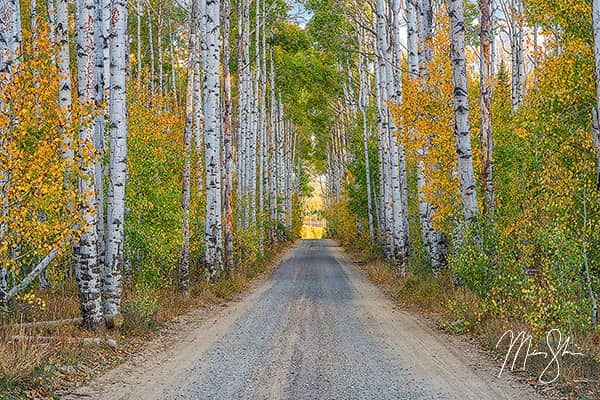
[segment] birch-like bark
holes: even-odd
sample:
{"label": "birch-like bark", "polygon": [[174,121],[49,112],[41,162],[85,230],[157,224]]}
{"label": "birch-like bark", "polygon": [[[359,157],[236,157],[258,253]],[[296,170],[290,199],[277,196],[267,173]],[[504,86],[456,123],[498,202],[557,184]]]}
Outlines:
{"label": "birch-like bark", "polygon": [[593,14],[594,53],[595,57],[595,73],[596,95],[596,105],[593,111],[592,142],[597,154],[597,166],[596,183],[599,190],[600,188],[600,110],[600,0],[593,0],[592,6]]}
{"label": "birch-like bark", "polygon": [[[278,118],[277,129],[277,140],[278,144],[277,148],[278,194],[278,198],[281,199],[281,207],[278,208],[278,216],[279,226],[285,228],[286,226],[286,211],[287,207],[286,188],[285,152],[285,127],[283,117],[283,105],[281,99],[281,94],[279,93],[277,117]],[[287,232],[281,232],[284,234],[279,239],[284,239]]]}
{"label": "birch-like bark", "polygon": [[258,74],[250,72],[249,84],[251,89],[250,94],[250,130],[248,152],[248,176],[249,198],[249,219],[254,225],[253,229],[256,229],[257,195],[257,158],[258,152],[257,148],[258,124]]}
{"label": "birch-like bark", "polygon": [[[265,206],[268,202],[267,195],[269,180],[268,145],[269,146],[267,131],[267,109],[266,96],[267,90],[266,39],[267,13],[266,6],[266,0],[263,0],[262,5],[263,22],[262,27],[261,65],[260,86],[260,114],[259,119],[261,122],[261,138],[262,144],[260,147],[262,163],[262,175],[261,202],[260,210],[264,212]],[[268,234],[265,230],[265,223],[266,219],[264,216],[261,220],[263,223],[261,237],[261,245],[264,245],[264,236]]]}
{"label": "birch-like bark", "polygon": [[137,50],[136,54],[137,58],[137,69],[136,73],[137,81],[137,86],[138,92],[141,88],[142,61],[142,54],[141,31],[141,16],[143,11],[142,6],[141,0],[137,0],[136,7],[136,30],[137,46],[136,50]]}
{"label": "birch-like bark", "polygon": [[[11,84],[12,77],[18,64],[21,47],[22,37],[20,10],[20,4],[19,0],[8,0],[0,3],[0,111],[5,113],[10,105],[5,103],[4,98],[4,88]],[[8,213],[9,203],[8,195],[10,184],[10,171],[5,171],[0,169],[0,200],[2,211],[0,229],[0,240],[3,240],[5,234],[7,229],[6,217]],[[5,304],[8,299],[8,271],[5,267],[0,267],[0,305]],[[6,144],[9,140],[9,136],[7,132],[0,130],[0,151],[4,153]]]}
{"label": "birch-like bark", "polygon": [[375,83],[376,105],[378,120],[378,137],[380,190],[380,194],[382,230],[384,246],[384,255],[389,262],[394,262],[393,237],[393,217],[390,182],[390,160],[388,128],[383,99],[383,94],[384,86],[382,78],[382,69],[379,55],[376,56],[378,60],[375,64],[374,68],[375,74]]}
{"label": "birch-like bark", "polygon": [[419,64],[418,43],[419,37],[417,19],[417,11],[416,2],[419,0],[406,0],[406,9],[407,31],[408,75],[409,79],[418,79],[419,75]]}
{"label": "birch-like bark", "polygon": [[362,28],[357,27],[358,57],[359,89],[359,99],[358,106],[361,113],[363,133],[363,151],[365,163],[365,174],[366,182],[368,211],[369,233],[371,239],[375,238],[371,183],[370,161],[369,146],[369,134],[367,116],[367,110],[369,103],[369,94],[367,82],[369,78],[367,67],[364,58],[365,48],[364,44]]}
{"label": "birch-like bark", "polygon": [[[56,37],[59,48],[58,54],[59,86],[59,107],[65,114],[65,119],[67,125],[71,117],[72,103],[72,95],[70,59],[68,0],[57,0],[56,7]],[[68,171],[74,162],[74,152],[72,140],[65,126],[63,127],[62,148],[62,156],[67,164]]]}
{"label": "birch-like bark", "polygon": [[192,143],[194,116],[194,107],[193,98],[196,49],[197,45],[197,33],[198,0],[192,0],[189,24],[190,28],[189,33],[189,49],[187,71],[186,98],[186,119],[183,138],[184,146],[184,165],[182,177],[182,230],[183,244],[178,265],[179,273],[179,291],[186,295],[188,294],[189,286],[190,235],[190,213],[191,191],[191,173]]}
{"label": "birch-like bark", "polygon": [[223,0],[223,34],[223,70],[224,108],[224,117],[223,140],[225,172],[224,205],[224,210],[225,214],[224,219],[224,253],[225,271],[230,275],[234,268],[233,229],[233,182],[234,166],[233,153],[232,130],[232,98],[231,91],[230,54],[230,38],[231,22],[230,18],[231,8],[231,4],[230,0]]}
{"label": "birch-like bark", "polygon": [[113,318],[120,314],[121,298],[121,272],[124,266],[124,240],[125,204],[127,173],[127,135],[128,131],[127,118],[126,79],[127,75],[126,55],[127,25],[127,0],[112,0],[111,15],[110,74],[110,159],[108,192],[106,261],[103,271],[104,312],[108,327],[113,326]]}
{"label": "birch-like bark", "polygon": [[524,64],[524,50],[523,43],[524,39],[523,14],[524,13],[522,0],[511,0],[510,19],[511,47],[511,54],[512,68],[511,72],[512,80],[511,91],[513,112],[516,112],[522,104],[524,95],[524,79],[525,75]]}
{"label": "birch-like bark", "polygon": [[174,39],[172,21],[169,20],[169,51],[171,66],[171,85],[172,93],[175,104],[179,103],[178,102],[177,90],[176,73],[175,67],[176,65],[174,53]]}
{"label": "birch-like bark", "polygon": [[458,170],[460,178],[460,190],[464,216],[467,221],[472,221],[477,218],[478,208],[474,175],[472,150],[470,134],[468,84],[466,66],[465,43],[465,26],[463,0],[449,0],[449,6],[451,37],[451,50],[454,91],[455,136],[458,159]]}
{"label": "birch-like bark", "polygon": [[[50,45],[54,47],[56,44],[56,10],[54,0],[47,0],[48,23],[49,31],[49,39]],[[52,60],[55,61],[54,55]]]}
{"label": "birch-like bark", "polygon": [[[433,223],[433,217],[436,211],[434,207],[427,198],[425,191],[425,187],[431,184],[428,177],[425,173],[425,161],[429,156],[430,137],[427,137],[424,144],[417,151],[418,198],[419,202],[419,216],[421,228],[421,234],[424,246],[428,251],[431,261],[432,269],[434,274],[438,274],[446,263],[447,253],[447,239],[445,235],[435,229]],[[419,63],[420,75],[422,82],[423,90],[433,90],[429,78],[429,64],[433,59],[433,51],[431,46],[433,31],[433,10],[431,0],[421,0],[417,9],[419,13]]]}
{"label": "birch-like bark", "polygon": [[377,0],[376,12],[377,16],[377,47],[380,65],[382,98],[384,102],[383,107],[384,130],[383,134],[387,136],[389,144],[390,164],[390,184],[392,215],[392,221],[393,260],[394,266],[398,273],[404,274],[407,261],[407,237],[403,210],[402,191],[402,179],[400,174],[401,156],[403,152],[398,144],[395,134],[396,128],[393,123],[388,105],[389,101],[399,100],[394,98],[398,84],[398,79],[394,79],[392,47],[388,41],[386,10],[385,0]]}
{"label": "birch-like bark", "polygon": [[157,23],[156,46],[158,67],[157,71],[158,77],[158,91],[163,97],[166,93],[164,83],[164,75],[163,49],[162,45],[163,25],[163,5],[162,1],[159,1],[157,11]]}
{"label": "birch-like bark", "polygon": [[[203,165],[204,161],[203,156],[204,151],[203,132],[203,127],[204,117],[203,112],[202,79],[201,56],[199,50],[197,50],[195,65],[194,66],[193,100],[194,106],[194,141],[197,163],[196,180],[197,192],[201,194],[204,190],[204,169]],[[200,40],[197,45],[200,46]]]}
{"label": "birch-like bark", "polygon": [[[105,255],[105,228],[104,203],[105,199],[104,186],[104,162],[105,148],[104,147],[106,123],[105,114],[102,112],[98,112],[94,121],[94,144],[97,154],[94,166],[94,174],[96,194],[96,200],[98,207],[97,223],[96,227],[98,239],[98,260],[101,266],[104,265]],[[98,110],[104,110],[105,104],[105,81],[109,79],[105,74],[104,54],[109,45],[108,35],[105,31],[104,23],[105,19],[105,2],[110,4],[110,0],[96,0],[95,43],[95,62],[94,73],[95,105]]]}
{"label": "birch-like bark", "polygon": [[205,2],[198,0],[198,22],[195,28],[198,33],[198,45],[196,50],[194,70],[194,93],[193,97],[194,109],[194,140],[197,163],[196,179],[197,191],[200,196],[204,191],[204,143],[203,139],[204,119],[203,106],[204,108],[203,93],[203,87],[202,64],[203,53],[206,51],[204,46],[202,46],[202,41],[204,40],[205,32],[202,22],[204,12]]}
{"label": "birch-like bark", "polygon": [[[256,204],[260,213],[262,213],[264,206],[264,195],[265,189],[263,176],[266,176],[264,165],[265,137],[263,133],[264,126],[263,113],[262,86],[263,75],[262,66],[261,39],[261,17],[260,0],[255,0],[255,7],[256,20],[255,25],[255,50],[256,56],[255,79],[255,100],[256,104],[255,108],[256,116],[257,142],[257,180],[257,200]],[[259,241],[260,252],[263,253],[263,231],[262,227],[263,223],[262,218],[257,218],[257,226]]]}
{"label": "birch-like bark", "polygon": [[[83,320],[82,325],[89,329],[95,329],[99,327],[102,319],[101,294],[101,276],[97,248],[97,232],[95,228],[97,223],[98,207],[95,194],[94,163],[96,156],[94,146],[94,132],[93,127],[85,124],[79,130],[79,151],[80,161],[79,196],[83,218],[83,224],[80,239],[76,251],[76,276]],[[94,75],[95,43],[94,36],[96,5],[96,0],[77,0],[77,66],[79,101],[82,107],[86,107],[94,102]]]}
{"label": "birch-like bark", "polygon": [[147,0],[147,14],[148,36],[149,47],[150,61],[150,90],[153,97],[156,93],[155,82],[156,82],[155,71],[155,57],[154,44],[153,33],[152,14],[150,5],[149,0]]}
{"label": "birch-like bark", "polygon": [[37,38],[39,34],[38,30],[37,15],[37,0],[30,0],[30,17],[31,39],[32,55],[37,58],[39,51],[37,43]]}
{"label": "birch-like bark", "polygon": [[206,189],[206,221],[205,225],[206,249],[206,280],[213,280],[223,269],[222,240],[222,216],[220,156],[221,144],[220,146],[221,124],[219,108],[220,98],[220,69],[221,65],[220,44],[220,0],[200,0],[205,3],[203,21],[205,34],[202,45],[206,48],[204,63],[204,83],[205,139]]}
{"label": "birch-like bark", "polygon": [[269,78],[270,106],[269,119],[270,123],[269,136],[269,163],[270,177],[269,181],[270,201],[270,216],[271,242],[274,243],[277,239],[276,235],[278,202],[278,176],[277,151],[276,149],[279,143],[276,136],[277,128],[277,113],[275,89],[275,82],[274,61],[273,48],[270,46],[270,69]]}
{"label": "birch-like bark", "polygon": [[244,226],[248,227],[248,195],[249,189],[248,184],[250,171],[249,170],[249,156],[248,151],[250,139],[250,93],[251,89],[250,76],[250,61],[249,57],[250,41],[250,21],[249,0],[240,0],[238,3],[238,86],[239,90],[238,105],[239,120],[238,125],[238,183],[237,187],[238,195],[238,206],[242,211],[241,215],[243,219]]}
{"label": "birch-like bark", "polygon": [[480,60],[480,138],[482,170],[482,180],[484,184],[486,194],[484,204],[485,213],[490,220],[493,220],[494,212],[493,166],[492,162],[493,140],[491,109],[492,87],[492,65],[491,52],[492,32],[492,0],[480,0],[480,45],[481,49]]}
{"label": "birch-like bark", "polygon": [[[403,263],[399,272],[404,275],[410,253],[409,238],[408,203],[408,181],[405,146],[400,142],[395,132],[395,124],[394,124],[390,113],[390,126],[394,128],[393,134],[391,139],[395,147],[393,152],[397,153],[398,161],[398,170],[400,189],[400,198],[401,216],[402,220],[400,228],[402,237],[399,242],[401,254],[399,256]],[[401,38],[402,12],[402,0],[391,0],[390,5],[392,16],[393,26],[391,40],[390,44],[393,51],[393,66],[394,94],[392,100],[398,105],[402,104],[402,86],[403,76],[402,72],[403,54],[403,46]]]}

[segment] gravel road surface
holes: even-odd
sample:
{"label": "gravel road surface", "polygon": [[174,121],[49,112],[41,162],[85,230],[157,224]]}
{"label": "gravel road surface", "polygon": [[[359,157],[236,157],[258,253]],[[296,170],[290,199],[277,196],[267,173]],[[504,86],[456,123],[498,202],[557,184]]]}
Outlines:
{"label": "gravel road surface", "polygon": [[243,299],[201,321],[193,322],[165,349],[140,356],[110,372],[68,398],[189,400],[220,399],[315,399],[491,399],[539,399],[533,389],[516,381],[510,376],[496,377],[499,366],[496,361],[486,360],[476,351],[436,331],[413,314],[398,309],[354,267],[349,264],[335,242],[326,240],[300,241],[287,255],[278,270]]}

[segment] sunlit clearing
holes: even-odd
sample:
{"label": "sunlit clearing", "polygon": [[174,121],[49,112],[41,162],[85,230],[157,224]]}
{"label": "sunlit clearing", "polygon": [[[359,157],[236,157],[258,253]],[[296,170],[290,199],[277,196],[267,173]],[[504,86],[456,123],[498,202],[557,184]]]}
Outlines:
{"label": "sunlit clearing", "polygon": [[313,187],[312,196],[304,199],[304,216],[303,225],[301,229],[301,237],[304,239],[320,239],[326,236],[326,220],[323,218],[324,214],[324,200],[321,182],[316,176],[312,178],[310,184]]}

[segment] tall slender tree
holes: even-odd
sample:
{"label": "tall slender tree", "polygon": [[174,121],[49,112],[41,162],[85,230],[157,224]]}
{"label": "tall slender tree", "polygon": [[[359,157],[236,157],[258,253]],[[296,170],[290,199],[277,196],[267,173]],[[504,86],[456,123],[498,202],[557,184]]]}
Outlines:
{"label": "tall slender tree", "polygon": [[[434,227],[433,220],[436,208],[428,198],[425,192],[426,187],[431,184],[431,180],[425,172],[425,162],[428,161],[431,138],[426,136],[425,142],[417,151],[418,196],[419,200],[419,215],[422,239],[430,257],[433,273],[438,274],[446,262],[447,254],[447,239],[444,234],[440,232]],[[433,9],[431,0],[419,0],[419,6],[417,9],[419,13],[419,51],[418,53],[420,76],[424,90],[434,91],[435,90],[430,81],[429,66],[433,59],[432,39],[433,33]]]}
{"label": "tall slender tree", "polygon": [[455,134],[458,159],[458,171],[460,179],[461,194],[464,216],[467,220],[474,220],[478,214],[478,208],[474,175],[472,149],[470,135],[469,106],[465,48],[465,24],[463,0],[449,0],[449,6],[451,37],[451,48],[452,66],[454,86]]}
{"label": "tall slender tree", "polygon": [[369,78],[369,74],[365,60],[365,56],[366,50],[364,44],[364,28],[357,26],[358,60],[358,69],[360,86],[359,91],[359,98],[358,107],[361,113],[362,122],[363,144],[363,150],[365,165],[365,172],[367,195],[369,234],[371,239],[374,239],[374,221],[371,182],[370,157],[369,150],[369,134],[367,116],[367,109],[369,105],[369,92],[367,82]]}
{"label": "tall slender tree", "polygon": [[108,190],[106,262],[103,271],[104,312],[108,327],[112,326],[114,317],[120,314],[121,296],[121,272],[124,266],[124,255],[125,239],[124,235],[125,213],[125,202],[127,174],[127,135],[128,131],[127,118],[127,97],[126,93],[127,59],[126,49],[127,33],[127,0],[111,0],[110,78],[110,160]]}
{"label": "tall slender tree", "polygon": [[204,83],[205,141],[206,187],[206,221],[205,225],[207,280],[213,280],[223,269],[223,256],[221,184],[221,119],[219,110],[220,100],[220,73],[221,63],[220,40],[220,0],[200,0],[204,3],[202,19],[205,33],[202,44],[205,48],[204,57]]}
{"label": "tall slender tree", "polygon": [[224,206],[224,241],[225,239],[224,252],[225,270],[230,274],[234,266],[233,231],[234,227],[233,220],[233,177],[234,171],[232,127],[232,99],[231,90],[230,55],[231,19],[230,21],[231,5],[230,0],[223,0],[223,34],[223,73],[224,109],[223,143],[224,155],[225,175]]}
{"label": "tall slender tree", "polygon": [[191,174],[192,152],[192,143],[194,123],[194,110],[195,106],[194,102],[195,62],[198,50],[198,34],[197,30],[198,8],[198,0],[193,0],[191,4],[189,23],[189,47],[187,71],[187,78],[185,104],[186,108],[186,116],[183,140],[184,148],[184,164],[182,178],[182,228],[183,244],[179,261],[179,291],[187,295],[189,288],[190,248],[190,214],[191,192]]}
{"label": "tall slender tree", "polygon": [[[3,94],[6,87],[10,84],[11,80],[19,61],[19,56],[21,48],[22,36],[20,11],[21,9],[19,0],[11,0],[0,3],[0,36],[0,111],[4,113],[10,106],[10,104],[5,103]],[[2,170],[0,165],[0,206],[2,210],[0,228],[0,241],[4,239],[7,230],[6,217],[10,206],[8,197],[8,193],[10,184],[10,170]],[[3,305],[8,297],[8,269],[3,266],[0,269],[0,305]],[[10,140],[8,133],[0,130],[0,152],[6,152],[6,146]]]}
{"label": "tall slender tree", "polygon": [[[94,132],[93,127],[83,119],[83,124],[79,131],[79,152],[80,160],[79,197],[81,208],[83,224],[79,242],[76,247],[76,277],[81,306],[83,320],[82,325],[89,329],[96,329],[100,326],[102,318],[101,293],[101,279],[100,266],[98,260],[98,237],[96,227],[98,215],[98,208],[94,176],[94,168],[96,153],[94,145]],[[86,108],[94,102],[95,94],[94,64],[95,56],[95,26],[96,0],[77,0],[77,68],[79,101],[82,107]]]}
{"label": "tall slender tree", "polygon": [[491,111],[492,87],[492,59],[491,55],[492,29],[492,0],[479,0],[480,12],[480,45],[481,49],[480,62],[480,140],[481,145],[482,179],[484,185],[486,194],[484,204],[486,215],[493,220],[495,202],[494,198],[492,152],[493,148],[492,120]]}
{"label": "tall slender tree", "polygon": [[595,75],[596,97],[596,104],[593,110],[593,123],[592,136],[593,144],[597,154],[597,172],[596,183],[598,188],[600,189],[600,0],[593,0],[592,6],[593,18],[594,49],[595,61]]}

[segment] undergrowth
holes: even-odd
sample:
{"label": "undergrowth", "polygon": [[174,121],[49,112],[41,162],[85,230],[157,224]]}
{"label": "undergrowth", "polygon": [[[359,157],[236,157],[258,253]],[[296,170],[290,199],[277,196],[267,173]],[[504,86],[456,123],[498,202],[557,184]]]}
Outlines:
{"label": "undergrowth", "polygon": [[[65,287],[63,293],[47,292],[36,293],[36,297],[43,299],[46,307],[22,309],[17,313],[0,315],[0,400],[35,399],[58,399],[65,390],[90,380],[94,376],[121,363],[145,341],[149,340],[168,322],[193,309],[215,305],[230,301],[246,290],[253,281],[268,272],[274,265],[275,256],[282,251],[283,245],[269,251],[269,255],[248,260],[240,265],[231,276],[226,276],[214,283],[203,281],[199,272],[187,296],[182,296],[172,288],[164,288],[141,285],[124,288],[123,313],[123,323],[120,329],[111,331],[105,330],[90,333],[70,323],[56,327],[38,327],[25,329],[20,326],[22,322],[77,318],[78,314],[78,301],[74,287]],[[117,340],[117,346],[80,343],[81,339],[90,337]],[[51,341],[40,341],[39,337],[52,337]]]}

